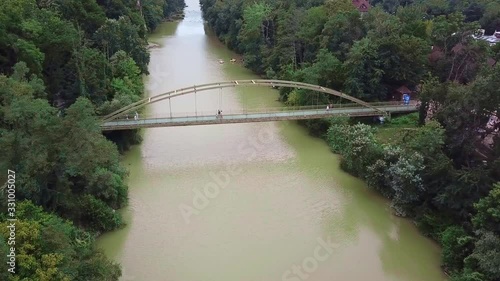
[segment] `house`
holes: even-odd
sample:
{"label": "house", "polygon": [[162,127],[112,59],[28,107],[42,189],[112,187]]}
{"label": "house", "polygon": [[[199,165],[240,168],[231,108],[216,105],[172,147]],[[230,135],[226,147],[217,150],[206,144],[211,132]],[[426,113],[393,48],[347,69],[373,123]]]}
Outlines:
{"label": "house", "polygon": [[418,86],[414,89],[416,90],[411,90],[405,85],[404,85],[392,90],[390,99],[394,101],[403,101],[403,98],[405,94],[410,96],[410,100],[416,100],[417,98]]}
{"label": "house", "polygon": [[352,0],[353,5],[357,8],[360,13],[367,13],[370,8],[371,7],[368,1],[369,0]]}
{"label": "house", "polygon": [[498,131],[498,127],[500,123],[500,118],[496,116],[497,112],[495,111],[490,117],[488,122],[486,126],[487,129],[492,129],[496,131]]}
{"label": "house", "polygon": [[500,43],[500,31],[495,31],[493,35],[484,35],[485,31],[484,29],[479,29],[477,32],[477,34],[473,35],[473,38],[478,40],[482,40],[488,42],[490,46],[492,46],[498,43]]}

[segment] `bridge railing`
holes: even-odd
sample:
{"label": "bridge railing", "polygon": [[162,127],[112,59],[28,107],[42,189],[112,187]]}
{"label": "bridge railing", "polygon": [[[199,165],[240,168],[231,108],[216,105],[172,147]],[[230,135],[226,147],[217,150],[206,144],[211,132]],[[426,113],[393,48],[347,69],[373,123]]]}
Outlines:
{"label": "bridge railing", "polygon": [[[329,116],[343,116],[347,117],[364,116],[380,116],[380,112],[369,108],[343,108],[339,110],[326,111],[326,107],[320,109],[298,110],[290,111],[272,112],[264,113],[266,112],[252,113],[224,114],[222,118],[216,118],[215,114],[207,115],[192,115],[192,113],[183,116],[171,118],[167,116],[156,116],[152,115],[140,117],[138,120],[131,119],[127,120],[117,120],[109,121],[101,125],[102,131],[115,130],[122,130],[135,129],[143,127],[181,126],[186,125],[196,125],[226,123],[240,123],[266,121],[306,119],[313,118],[326,118]],[[415,105],[387,105],[383,108],[392,112],[416,111]]]}
{"label": "bridge railing", "polygon": [[[222,116],[237,115],[260,114],[270,114],[274,113],[315,110],[322,112],[326,111],[327,104],[321,105],[299,106],[284,106],[278,107],[256,108],[225,109],[222,109]],[[139,120],[147,119],[172,118],[212,116],[217,115],[217,109],[207,110],[184,112],[170,112],[167,110],[163,112],[154,114],[139,114]],[[360,107],[360,105],[355,103],[346,103],[342,104],[338,103],[329,105],[329,110],[340,110]],[[395,102],[379,102],[369,103],[373,106],[378,107],[409,107],[402,104],[402,102],[397,101]],[[134,120],[134,114],[128,114],[115,119],[112,121],[130,120]],[[365,109],[368,111],[371,109],[367,108]]]}

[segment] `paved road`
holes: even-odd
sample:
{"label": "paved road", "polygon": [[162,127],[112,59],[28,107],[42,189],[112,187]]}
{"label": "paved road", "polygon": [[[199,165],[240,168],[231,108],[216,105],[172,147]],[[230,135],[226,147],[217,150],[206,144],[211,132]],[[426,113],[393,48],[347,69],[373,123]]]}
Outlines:
{"label": "paved road", "polygon": [[[107,122],[101,125],[102,131],[115,130],[121,130],[156,127],[182,126],[238,123],[263,122],[286,120],[315,119],[346,115],[349,116],[381,116],[380,112],[374,110],[370,108],[362,107],[348,108],[330,109],[328,112],[324,109],[318,110],[300,110],[275,112],[239,114],[224,115],[223,118],[218,118],[214,115],[204,116],[171,117],[133,120],[119,120]],[[378,107],[379,109],[390,113],[411,112],[417,111],[417,105],[409,105],[405,106],[400,105],[396,106],[388,106]]]}

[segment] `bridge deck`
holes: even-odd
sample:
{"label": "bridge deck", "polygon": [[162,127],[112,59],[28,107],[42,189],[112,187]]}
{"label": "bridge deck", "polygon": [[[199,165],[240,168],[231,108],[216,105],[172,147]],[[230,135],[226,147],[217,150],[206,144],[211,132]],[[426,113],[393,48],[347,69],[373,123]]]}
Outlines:
{"label": "bridge deck", "polygon": [[[362,107],[352,107],[350,108],[334,108],[327,111],[325,109],[303,110],[286,111],[259,113],[247,113],[223,115],[223,118],[218,118],[214,115],[175,117],[153,118],[148,118],[136,120],[118,120],[107,122],[101,125],[102,131],[136,129],[140,128],[157,127],[183,126],[198,125],[222,124],[260,122],[265,122],[285,120],[317,119],[322,118],[326,118],[334,116],[380,116],[381,113],[370,108]],[[376,108],[389,113],[393,113],[412,112],[417,111],[417,106],[413,104],[409,105],[402,105],[380,106]]]}

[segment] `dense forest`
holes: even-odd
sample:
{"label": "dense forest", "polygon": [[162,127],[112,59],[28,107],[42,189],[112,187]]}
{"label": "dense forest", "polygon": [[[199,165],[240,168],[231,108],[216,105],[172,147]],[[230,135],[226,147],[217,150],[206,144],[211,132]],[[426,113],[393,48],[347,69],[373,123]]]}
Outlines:
{"label": "dense forest", "polygon": [[[496,0],[447,1],[443,0],[376,0],[367,12],[360,12],[354,3],[363,0],[231,0],[200,0],[204,17],[215,33],[226,45],[243,55],[245,65],[260,75],[270,78],[300,81],[329,87],[368,101],[392,100],[396,89],[403,86],[415,93],[421,104],[419,115],[396,118],[393,122],[401,125],[391,140],[377,138],[378,128],[351,120],[339,119],[305,122],[313,134],[324,136],[332,150],[342,156],[342,168],[366,180],[368,186],[390,199],[395,214],[413,219],[423,233],[440,242],[443,248],[443,267],[453,281],[500,281],[500,122],[495,122],[495,116],[500,110],[500,55],[500,44],[492,45],[478,39],[482,28],[486,36],[500,30],[500,2]],[[280,98],[288,105],[304,105],[337,101],[331,97],[302,90],[280,90]]]}
{"label": "dense forest", "polygon": [[149,61],[146,36],[164,19],[181,12],[185,5],[183,0],[11,0],[0,2],[0,145],[2,180],[6,179],[8,170],[15,171],[16,201],[16,252],[17,262],[15,274],[7,272],[7,254],[13,245],[6,243],[9,236],[6,193],[2,192],[0,223],[0,280],[117,280],[121,274],[120,266],[110,261],[94,248],[94,239],[100,233],[122,227],[123,221],[115,210],[127,204],[126,170],[119,164],[119,152],[140,141],[137,132],[133,131],[102,135],[97,117],[140,99],[143,94],[142,74],[146,74]]}

